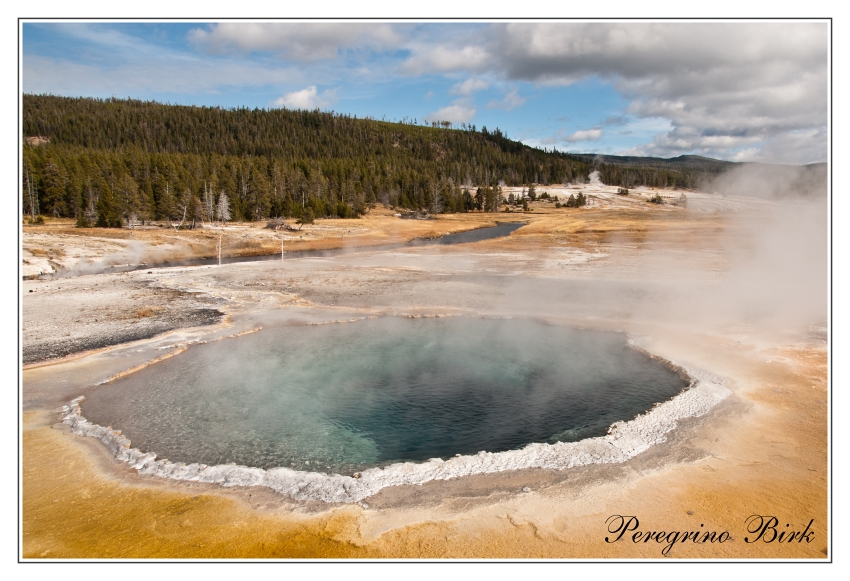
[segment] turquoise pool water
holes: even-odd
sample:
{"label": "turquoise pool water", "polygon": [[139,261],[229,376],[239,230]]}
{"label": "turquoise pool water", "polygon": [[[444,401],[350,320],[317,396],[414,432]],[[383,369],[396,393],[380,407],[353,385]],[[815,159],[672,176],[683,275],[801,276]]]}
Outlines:
{"label": "turquoise pool water", "polygon": [[571,329],[533,320],[456,317],[411,319],[389,317],[342,324],[268,328],[250,335],[192,347],[184,353],[91,391],[82,405],[83,415],[94,423],[122,430],[137,448],[176,462],[215,464],[233,463],[264,468],[281,467],[342,474],[395,462],[516,449],[533,442],[573,441],[605,434],[612,422],[630,419],[682,391],[688,384],[679,374],[627,346],[624,334]]}

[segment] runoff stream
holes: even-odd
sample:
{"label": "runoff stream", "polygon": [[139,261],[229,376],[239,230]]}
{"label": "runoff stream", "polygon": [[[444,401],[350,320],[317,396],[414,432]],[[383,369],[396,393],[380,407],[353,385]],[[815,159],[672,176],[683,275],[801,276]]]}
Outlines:
{"label": "runoff stream", "polygon": [[[285,258],[328,257],[344,254],[382,250],[395,250],[403,248],[436,245],[451,245],[469,243],[503,237],[525,225],[524,222],[499,223],[497,226],[480,228],[434,238],[418,238],[406,243],[316,250],[284,251]],[[220,263],[218,258],[193,258],[195,259],[175,260],[152,263],[128,264],[104,266],[103,272],[114,273],[159,268],[213,265]],[[261,255],[221,257],[221,264],[281,260],[281,253]],[[76,270],[60,270],[55,273],[40,275],[40,279],[62,278],[75,275]]]}

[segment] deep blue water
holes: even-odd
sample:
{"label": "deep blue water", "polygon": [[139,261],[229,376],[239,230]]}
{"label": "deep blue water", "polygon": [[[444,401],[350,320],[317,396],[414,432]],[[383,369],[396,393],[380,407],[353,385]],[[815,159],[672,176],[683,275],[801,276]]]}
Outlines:
{"label": "deep blue water", "polygon": [[531,442],[572,441],[605,434],[614,421],[628,420],[680,392],[688,384],[676,373],[628,347],[623,334],[569,329],[532,320],[452,317],[428,319],[383,318],[344,324],[270,328],[245,336],[191,347],[187,352],[90,392],[83,404],[83,416],[96,423],[122,430],[135,446],[175,462],[234,463],[265,468],[285,466],[301,469],[345,473],[392,462],[517,449]]}

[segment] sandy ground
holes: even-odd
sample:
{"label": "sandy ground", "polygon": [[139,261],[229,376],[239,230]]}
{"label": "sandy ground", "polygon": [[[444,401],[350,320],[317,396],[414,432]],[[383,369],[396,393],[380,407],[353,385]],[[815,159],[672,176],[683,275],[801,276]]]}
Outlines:
{"label": "sandy ground", "polygon": [[[25,368],[23,394],[23,557],[30,558],[354,557],[359,558],[825,558],[827,554],[827,351],[825,323],[775,326],[737,315],[735,309],[702,310],[736,266],[733,248],[745,246],[747,232],[734,217],[758,213],[764,202],[688,193],[689,208],[650,205],[637,194],[625,198],[602,186],[581,189],[594,197],[589,208],[556,211],[548,202],[533,204],[531,213],[514,215],[530,223],[506,238],[465,245],[360,251],[332,257],[167,269],[24,281],[24,347],[34,361]],[[665,442],[621,465],[597,465],[564,471],[526,470],[385,489],[358,506],[297,502],[264,489],[236,489],[144,477],[114,459],[99,442],[69,434],[58,422],[56,408],[112,376],[179,352],[194,342],[228,338],[264,326],[347,319],[366,315],[491,314],[542,317],[565,324],[628,331],[655,355],[720,375],[733,394],[706,416],[681,422]],[[361,247],[489,225],[504,215],[477,214],[426,221],[399,220],[387,209],[358,221],[318,221],[304,245],[339,247],[356,225]],[[640,531],[727,531],[726,542],[678,543],[664,556],[665,542],[632,542],[631,535],[606,543],[611,515],[637,516]],[[115,252],[102,235],[88,236],[58,224],[25,230],[24,245],[33,256],[68,243],[99,258]],[[746,519],[752,515],[776,516],[778,531],[808,529],[810,542],[748,542]],[[136,255],[153,256],[164,232],[122,232],[137,245]],[[281,234],[248,224],[240,228],[253,249]],[[161,321],[138,336],[119,334],[146,321]],[[216,321],[195,315],[211,308],[225,315]],[[193,241],[203,240],[204,232],[186,235]]]}

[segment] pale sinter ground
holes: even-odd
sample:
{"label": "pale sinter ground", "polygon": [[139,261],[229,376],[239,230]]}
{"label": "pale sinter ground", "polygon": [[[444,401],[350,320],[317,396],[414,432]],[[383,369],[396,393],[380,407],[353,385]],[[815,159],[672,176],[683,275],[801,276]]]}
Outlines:
{"label": "pale sinter ground", "polygon": [[[24,281],[24,351],[41,360],[56,345],[74,354],[73,339],[84,347],[105,347],[134,321],[159,322],[146,331],[151,338],[46,365],[30,365],[24,372],[23,555],[31,557],[661,557],[662,543],[604,542],[609,515],[638,515],[642,530],[729,530],[732,539],[724,543],[675,545],[669,557],[824,557],[826,552],[827,396],[825,311],[821,320],[744,316],[728,296],[748,296],[744,286],[727,288],[741,274],[739,248],[755,248],[747,220],[774,206],[767,202],[688,192],[688,208],[648,205],[649,192],[617,197],[615,187],[582,185],[592,202],[584,209],[554,209],[549,202],[533,203],[531,213],[443,216],[433,221],[399,220],[392,210],[379,208],[362,220],[322,220],[291,235],[291,247],[367,246],[495,224],[496,220],[523,220],[529,224],[506,238],[467,245],[360,251],[334,257],[153,270]],[[359,506],[295,501],[261,488],[241,490],[141,476],[117,461],[98,442],[49,427],[59,421],[55,409],[109,377],[200,341],[229,336],[265,325],[348,319],[371,315],[494,314],[543,317],[564,324],[623,330],[640,337],[653,354],[720,375],[733,395],[704,417],[685,421],[661,444],[625,463],[559,471],[523,470],[385,489]],[[24,229],[24,247],[33,257],[44,252],[57,267],[75,267],[87,256],[122,263],[157,260],[171,236],[167,254],[212,255],[216,236],[210,232],[121,231],[121,239],[50,225]],[[785,544],[745,543],[745,519],[752,514],[770,514],[800,529],[813,518],[814,542]],[[254,224],[225,227],[230,252],[274,252],[282,235]],[[216,308],[225,314],[221,320],[196,320],[191,317]],[[571,190],[541,187],[564,198]]]}

